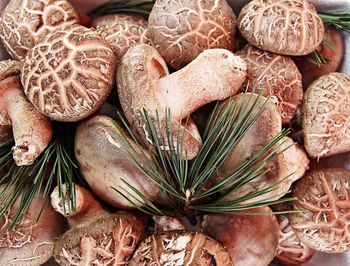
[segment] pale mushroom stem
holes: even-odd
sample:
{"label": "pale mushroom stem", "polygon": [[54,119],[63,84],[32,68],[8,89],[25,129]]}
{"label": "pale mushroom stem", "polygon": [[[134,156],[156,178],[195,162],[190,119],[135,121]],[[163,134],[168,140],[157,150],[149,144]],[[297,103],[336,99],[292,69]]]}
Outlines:
{"label": "pale mushroom stem", "polygon": [[8,125],[12,125],[13,135],[14,135],[15,145],[12,150],[14,159],[17,165],[29,165],[33,163],[50,143],[53,133],[50,120],[38,112],[35,108],[27,99],[22,91],[19,76],[6,78],[0,82],[0,122],[3,126]]}

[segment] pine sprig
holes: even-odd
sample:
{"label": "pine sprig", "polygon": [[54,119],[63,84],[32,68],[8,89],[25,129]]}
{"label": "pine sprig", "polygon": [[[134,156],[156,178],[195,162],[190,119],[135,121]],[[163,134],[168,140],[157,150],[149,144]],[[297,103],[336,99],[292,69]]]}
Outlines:
{"label": "pine sprig", "polygon": [[149,15],[150,12],[154,4],[155,0],[111,0],[106,3],[92,11],[89,15],[92,17],[96,17],[109,14],[122,13],[135,13],[143,15]]}
{"label": "pine sprig", "polygon": [[342,10],[329,12],[319,12],[318,14],[326,25],[332,25],[338,28],[339,29],[344,30],[350,32],[350,9],[346,9]]}

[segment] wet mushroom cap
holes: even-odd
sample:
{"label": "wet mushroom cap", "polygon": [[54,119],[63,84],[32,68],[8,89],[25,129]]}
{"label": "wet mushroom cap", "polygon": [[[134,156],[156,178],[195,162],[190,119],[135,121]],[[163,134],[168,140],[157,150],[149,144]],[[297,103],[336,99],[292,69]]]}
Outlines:
{"label": "wet mushroom cap", "polygon": [[232,51],[235,46],[236,17],[231,8],[225,0],[207,1],[196,0],[190,1],[181,1],[157,0],[150,14],[148,22],[149,26],[149,36],[154,46],[168,64],[175,69],[180,69],[198,56],[202,52],[207,49],[220,48],[224,48]]}
{"label": "wet mushroom cap", "polygon": [[92,30],[79,25],[74,25],[52,31],[29,51],[24,63],[22,70],[22,82],[24,87],[24,91],[28,98],[36,107],[41,112],[53,120],[68,122],[78,121],[96,112],[106,99],[111,91],[114,79],[114,74],[116,62],[115,56],[109,45],[99,34]]}
{"label": "wet mushroom cap", "polygon": [[324,26],[321,18],[317,15],[317,11],[313,5],[304,0],[253,0],[244,6],[239,15],[238,22],[238,26],[244,38],[251,44],[263,50],[278,54],[291,55],[297,56],[306,55],[314,51],[322,41],[324,33]]}
{"label": "wet mushroom cap", "polygon": [[340,73],[334,72],[319,78],[311,84],[305,93],[302,108],[302,125],[304,138],[305,148],[309,156],[316,158],[332,155],[343,152],[350,151],[349,123],[350,117],[350,76]]}
{"label": "wet mushroom cap", "polygon": [[296,183],[292,192],[293,196],[297,197],[297,200],[292,202],[293,210],[304,210],[299,212],[289,214],[290,223],[297,237],[308,246],[319,251],[331,253],[340,253],[350,251],[350,236],[348,230],[348,225],[350,222],[350,189],[349,185],[350,179],[350,172],[343,169],[319,169],[310,172]]}
{"label": "wet mushroom cap", "polygon": [[78,23],[79,23],[79,17],[73,6],[66,0],[30,0],[26,1],[18,0],[11,0],[3,12],[0,21],[0,38],[7,50],[14,59],[23,60],[29,50],[43,37],[48,34],[48,32],[57,28]]}

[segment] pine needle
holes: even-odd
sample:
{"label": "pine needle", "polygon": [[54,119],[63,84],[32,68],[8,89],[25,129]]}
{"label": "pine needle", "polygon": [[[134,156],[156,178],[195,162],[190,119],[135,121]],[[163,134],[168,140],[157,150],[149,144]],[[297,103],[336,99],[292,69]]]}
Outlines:
{"label": "pine needle", "polygon": [[96,17],[109,14],[122,13],[134,13],[148,16],[152,8],[155,1],[156,0],[110,0],[101,6],[92,11],[89,15],[92,17]]}
{"label": "pine needle", "polygon": [[344,30],[350,32],[350,9],[345,9],[336,11],[328,12],[319,12],[318,14],[326,25],[332,25],[338,28],[339,29]]}

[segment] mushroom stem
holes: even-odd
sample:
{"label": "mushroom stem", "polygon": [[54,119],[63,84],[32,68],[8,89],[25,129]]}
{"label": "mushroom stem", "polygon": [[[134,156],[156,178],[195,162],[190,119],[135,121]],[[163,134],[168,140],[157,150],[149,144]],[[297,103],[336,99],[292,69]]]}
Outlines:
{"label": "mushroom stem", "polygon": [[0,82],[0,124],[3,126],[8,126],[12,125],[15,142],[15,145],[12,150],[14,159],[19,166],[32,164],[36,159],[44,150],[50,142],[53,134],[50,121],[36,110],[34,106],[27,100],[21,88],[20,80],[18,76],[13,76],[5,79]]}

